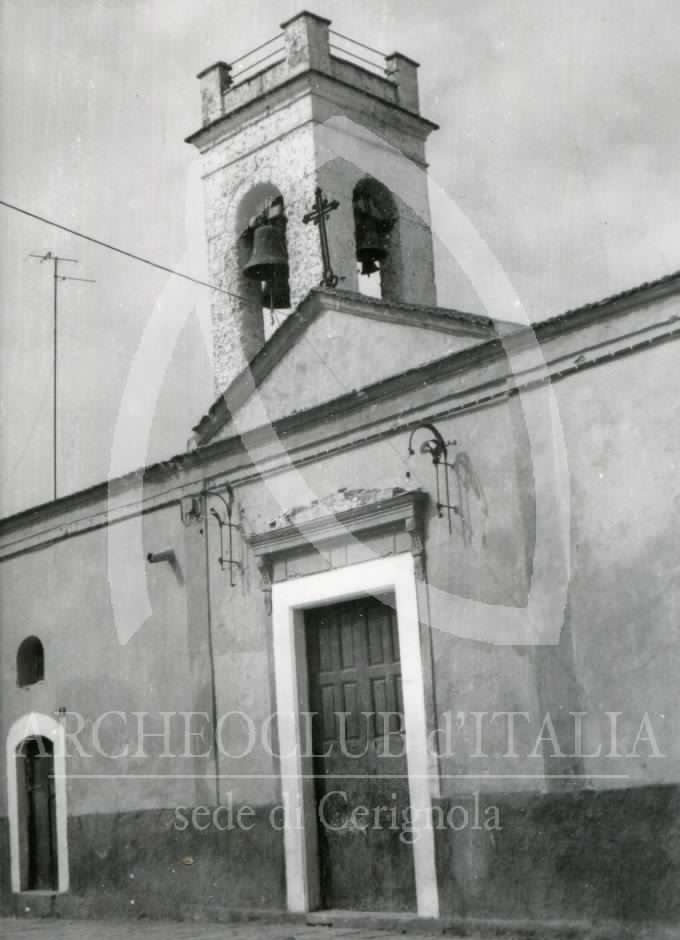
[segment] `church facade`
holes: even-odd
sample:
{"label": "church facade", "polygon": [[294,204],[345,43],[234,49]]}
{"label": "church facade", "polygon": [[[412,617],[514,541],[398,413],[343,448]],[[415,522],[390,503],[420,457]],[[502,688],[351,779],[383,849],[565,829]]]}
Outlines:
{"label": "church facade", "polygon": [[328,20],[304,12],[283,25],[280,57],[238,81],[224,62],[200,73],[202,125],[188,140],[202,159],[213,302],[216,402],[196,426],[186,454],[4,519],[0,524],[0,733],[0,911],[90,916],[227,916],[229,912],[292,913],[367,911],[474,919],[677,922],[680,915],[680,768],[677,466],[680,460],[677,352],[680,274],[530,326],[437,307],[424,145],[436,126],[420,114],[416,63],[398,53],[386,58],[384,78],[338,54]]}

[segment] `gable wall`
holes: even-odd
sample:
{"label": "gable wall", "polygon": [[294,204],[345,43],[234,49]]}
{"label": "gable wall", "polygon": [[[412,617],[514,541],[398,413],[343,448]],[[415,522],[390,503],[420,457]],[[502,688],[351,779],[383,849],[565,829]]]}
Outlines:
{"label": "gable wall", "polygon": [[[234,416],[239,432],[257,427],[265,420],[274,421],[296,412],[305,410],[407,370],[480,343],[479,337],[387,322],[380,319],[327,310],[317,317],[261,384],[255,400],[245,403]],[[224,439],[234,433],[228,425],[215,439]]]}

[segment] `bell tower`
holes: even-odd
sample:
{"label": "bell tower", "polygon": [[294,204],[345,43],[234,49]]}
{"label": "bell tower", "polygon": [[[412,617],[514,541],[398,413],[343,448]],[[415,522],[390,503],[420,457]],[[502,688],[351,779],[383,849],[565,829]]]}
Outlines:
{"label": "bell tower", "polygon": [[199,73],[203,126],[186,140],[201,152],[211,281],[229,293],[216,293],[212,308],[216,387],[220,393],[256,353],[273,330],[322,279],[323,264],[318,227],[302,222],[313,206],[316,187],[340,205],[328,221],[328,244],[339,289],[368,292],[387,300],[434,306],[436,297],[425,156],[426,139],[437,126],[420,115],[417,64],[399,52],[386,56],[332,31],[329,20],[304,11],[281,25],[281,34],[231,63],[218,62]]}

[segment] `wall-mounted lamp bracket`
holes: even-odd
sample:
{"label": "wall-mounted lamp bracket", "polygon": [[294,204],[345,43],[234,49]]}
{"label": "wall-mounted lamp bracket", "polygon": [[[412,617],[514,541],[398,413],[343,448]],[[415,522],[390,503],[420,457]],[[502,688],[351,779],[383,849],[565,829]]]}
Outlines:
{"label": "wall-mounted lamp bracket", "polygon": [[[220,492],[212,491],[206,491],[206,501],[210,498],[217,498],[222,504],[224,510],[219,510],[214,507],[209,507],[209,515],[216,520],[219,528],[220,550],[218,560],[221,570],[229,569],[229,586],[234,587],[234,568],[242,568],[241,562],[233,558],[233,530],[241,531],[240,526],[232,521],[232,516],[234,504],[233,490],[228,484],[225,489],[226,499]],[[224,533],[225,528],[227,532],[226,547],[226,556]]]}
{"label": "wall-mounted lamp bracket", "polygon": [[[449,462],[448,455],[448,446],[458,444],[455,440],[447,442],[434,424],[424,423],[417,426],[409,435],[408,452],[409,458],[415,454],[413,443],[416,433],[422,430],[428,431],[432,436],[427,438],[420,446],[419,452],[430,454],[435,471],[436,507],[438,516],[442,519],[444,510],[446,509],[449,533],[452,533],[452,514],[461,515],[459,506],[451,503],[449,475],[450,470],[455,470],[454,465]],[[443,474],[443,495],[439,473]],[[410,479],[410,470],[405,474]]]}

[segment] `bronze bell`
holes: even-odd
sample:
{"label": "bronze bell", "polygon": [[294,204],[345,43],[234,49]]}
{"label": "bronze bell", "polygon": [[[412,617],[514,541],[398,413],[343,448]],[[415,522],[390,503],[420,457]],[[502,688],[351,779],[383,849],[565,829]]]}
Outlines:
{"label": "bronze bell", "polygon": [[383,261],[387,256],[387,250],[384,236],[379,233],[374,220],[369,217],[357,229],[357,249],[356,253],[357,259],[362,265],[362,274],[369,275],[379,270],[377,263]]}
{"label": "bronze bell", "polygon": [[262,303],[277,309],[289,307],[288,262],[284,228],[280,225],[266,223],[255,228],[253,235],[253,248],[249,259],[243,270],[246,276],[263,284]]}

